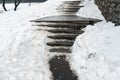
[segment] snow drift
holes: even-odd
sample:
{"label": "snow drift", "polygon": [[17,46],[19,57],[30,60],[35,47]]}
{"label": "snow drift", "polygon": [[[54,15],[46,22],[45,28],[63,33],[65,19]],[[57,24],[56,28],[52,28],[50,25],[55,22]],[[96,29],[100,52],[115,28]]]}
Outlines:
{"label": "snow drift", "polygon": [[104,22],[99,22],[101,23],[98,23],[93,26],[87,26],[86,30],[85,28],[85,33],[77,37],[73,47],[72,60],[71,59],[72,68],[76,71],[79,76],[79,80],[111,80],[119,80],[120,78],[120,45],[120,41],[119,43],[120,38],[118,37],[120,34],[120,26],[115,27],[113,23],[109,22],[108,23]]}

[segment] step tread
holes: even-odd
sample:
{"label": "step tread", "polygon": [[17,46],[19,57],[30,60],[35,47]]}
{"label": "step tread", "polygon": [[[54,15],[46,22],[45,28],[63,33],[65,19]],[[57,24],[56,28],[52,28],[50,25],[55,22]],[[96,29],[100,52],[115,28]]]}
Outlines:
{"label": "step tread", "polygon": [[55,35],[47,36],[48,38],[55,39],[62,39],[71,40],[75,40],[75,38],[79,35],[77,34],[71,34],[73,35],[69,34],[65,34],[67,35],[63,34],[61,35]]}
{"label": "step tread", "polygon": [[59,9],[56,11],[61,12],[78,12],[79,9]]}
{"label": "step tread", "polygon": [[[58,22],[41,22],[43,23],[38,22],[37,24],[37,22],[34,24],[39,25],[54,25],[52,26],[57,25],[63,26],[61,25],[65,26],[69,25],[70,26],[75,26],[73,25],[80,26],[82,24],[88,23],[90,22],[81,23],[83,22],[79,23],[81,22],[77,23],[78,22],[74,23],[69,23],[65,22],[67,23],[63,22],[65,23],[61,22],[57,23]],[[66,16],[67,16],[67,15],[66,14]]]}
{"label": "step tread", "polygon": [[57,28],[59,29],[51,29],[47,30],[48,32],[55,33],[69,33],[80,34],[84,32],[85,31],[74,29],[63,29]]}
{"label": "step tread", "polygon": [[74,16],[68,15],[69,16],[63,15],[59,15],[57,16],[53,16],[45,17],[35,20],[30,21],[33,22],[49,22],[53,23],[51,22],[60,23],[67,23],[65,22],[70,23],[76,23],[74,24],[79,23],[90,23],[88,24],[93,23],[95,23],[101,21],[101,20],[91,18],[87,18],[79,16],[73,15]]}
{"label": "step tread", "polygon": [[59,7],[55,9],[58,10],[68,10],[71,11],[69,10],[74,11],[76,10],[77,11],[81,8],[77,7],[71,7],[73,6],[69,7]]}
{"label": "step tread", "polygon": [[64,23],[55,23],[57,24],[53,23],[54,24],[50,23],[39,23],[32,25],[35,26],[42,26],[47,27],[60,28],[66,28],[79,29],[84,27],[88,24],[90,23],[84,23],[86,24],[83,23],[79,24],[75,23],[77,24],[74,24],[70,23],[72,24]]}
{"label": "step tread", "polygon": [[71,53],[71,49],[69,48],[53,48],[49,49],[50,52],[54,52],[67,53]]}
{"label": "step tread", "polygon": [[63,0],[62,5],[69,5],[67,4],[72,5],[79,5],[81,1],[64,1]]}
{"label": "step tread", "polygon": [[79,8],[75,7],[64,8],[60,7],[62,8],[57,8],[57,10],[79,10]]}
{"label": "step tread", "polygon": [[57,9],[61,8],[66,9],[67,8],[68,9],[75,8],[79,8],[80,10],[80,8],[85,6],[80,5],[82,6],[78,6],[76,5],[72,6],[60,5]]}
{"label": "step tread", "polygon": [[67,46],[65,47],[72,46],[74,42],[75,41],[51,41],[53,42],[48,42],[47,45],[50,46]]}

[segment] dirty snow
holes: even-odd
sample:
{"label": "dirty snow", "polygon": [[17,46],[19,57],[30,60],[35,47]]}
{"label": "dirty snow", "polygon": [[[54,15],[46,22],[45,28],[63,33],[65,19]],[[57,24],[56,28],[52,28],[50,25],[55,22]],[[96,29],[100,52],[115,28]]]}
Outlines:
{"label": "dirty snow", "polygon": [[[31,25],[34,24],[29,21],[31,20],[47,16],[55,15],[59,15],[59,14],[56,10],[56,9],[60,4],[62,0],[48,0],[47,2],[41,3],[32,4],[31,6],[28,6],[28,4],[19,4],[22,5],[18,7],[18,11],[14,12],[12,4],[8,4],[9,11],[5,12],[2,9],[2,7],[0,7],[0,56],[0,80],[50,80],[51,76],[51,74],[49,70],[48,59],[46,52],[46,45],[45,47],[46,39],[46,32],[41,30],[42,31],[38,31],[39,27]],[[76,73],[79,77],[79,80],[119,80],[120,78],[120,58],[119,60],[120,54],[119,56],[120,49],[119,51],[120,45],[120,38],[118,37],[120,34],[120,27],[115,27],[113,23],[104,21],[98,23],[93,26],[88,26],[84,29],[85,33],[77,37],[75,43],[73,47],[73,52],[71,55],[71,67]],[[87,0],[84,4],[86,6],[84,7],[76,14],[86,17],[96,18],[104,20],[104,18],[101,14],[101,13],[97,7],[93,2],[94,1]]]}

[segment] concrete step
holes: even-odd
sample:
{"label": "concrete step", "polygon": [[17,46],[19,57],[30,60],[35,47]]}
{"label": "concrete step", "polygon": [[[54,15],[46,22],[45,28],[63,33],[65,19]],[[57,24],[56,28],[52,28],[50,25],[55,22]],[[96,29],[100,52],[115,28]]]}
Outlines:
{"label": "concrete step", "polygon": [[32,25],[35,26],[44,26],[56,28],[71,28],[80,29],[85,27],[87,25],[85,24],[90,24],[86,22],[86,23],[76,24],[78,23],[74,24],[76,23],[39,23]]}
{"label": "concrete step", "polygon": [[62,9],[57,9],[58,12],[69,12],[73,13],[78,12],[79,8],[70,8],[72,9],[66,8],[60,8]]}
{"label": "concrete step", "polygon": [[59,12],[61,16],[62,15],[74,15],[78,12]]}
{"label": "concrete step", "polygon": [[61,12],[74,12],[72,13],[77,12],[78,12],[79,9],[60,9],[56,11]]}
{"label": "concrete step", "polygon": [[64,1],[63,0],[62,5],[78,5],[82,2],[80,1]]}
{"label": "concrete step", "polygon": [[75,38],[79,35],[77,34],[69,34],[71,35],[67,34],[68,35],[62,34],[64,35],[57,35],[47,36],[48,38],[53,39],[60,39],[71,40],[75,40]]}
{"label": "concrete step", "polygon": [[68,12],[78,12],[79,8],[80,7],[70,7],[66,8],[61,7],[57,8],[57,11],[61,11]]}
{"label": "concrete step", "polygon": [[71,29],[67,28],[68,29],[65,28],[61,29],[63,28],[60,28],[56,29],[51,29],[47,30],[48,32],[55,33],[70,33],[77,34],[81,34],[85,31],[75,29]]}
{"label": "concrete step", "polygon": [[61,8],[65,9],[63,8],[67,9],[65,8],[69,9],[74,8],[79,8],[80,10],[81,7],[85,7],[81,5],[77,6],[77,5],[72,6],[60,5],[57,9]]}
{"label": "concrete step", "polygon": [[52,47],[53,46],[60,46],[67,47],[71,47],[72,46],[74,42],[72,41],[54,41],[52,42],[48,42],[47,45]]}
{"label": "concrete step", "polygon": [[[77,25],[79,26],[79,25],[85,25],[86,26],[86,25],[90,25],[90,24],[93,25],[94,23],[100,22],[101,20],[98,20],[99,19],[85,18],[86,17],[76,16],[76,15],[58,15],[58,16],[49,16],[49,17],[43,17],[44,18],[36,19],[36,20],[33,20],[31,22],[41,23],[41,25],[44,25],[45,23],[55,23],[57,24],[60,23],[61,24],[67,23],[67,26],[68,24],[72,23],[72,24],[76,24],[76,27]],[[43,23],[44,23],[44,24]],[[54,24],[53,25],[54,25]]]}
{"label": "concrete step", "polygon": [[76,2],[77,3],[69,2],[64,2],[66,3],[63,2],[60,6],[60,7],[63,6],[67,8],[70,7],[74,7],[79,6],[80,3]]}
{"label": "concrete step", "polygon": [[69,48],[53,48],[49,49],[49,52],[53,52],[62,53],[71,53],[71,49]]}

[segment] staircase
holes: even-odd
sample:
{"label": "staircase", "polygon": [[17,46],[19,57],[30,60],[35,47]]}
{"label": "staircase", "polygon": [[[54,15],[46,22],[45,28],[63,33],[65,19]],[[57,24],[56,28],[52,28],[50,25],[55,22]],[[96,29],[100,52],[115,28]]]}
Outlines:
{"label": "staircase", "polygon": [[74,29],[76,28],[70,29],[69,27],[67,28],[57,28],[48,30],[48,32],[53,33],[53,35],[48,35],[47,37],[53,40],[54,41],[50,42],[48,40],[47,45],[51,47],[49,51],[53,53],[53,52],[57,53],[55,52],[60,53],[64,53],[62,52],[67,53],[71,53],[71,47],[73,44],[76,37],[77,36],[80,34],[81,34],[85,31],[83,31],[79,29]]}
{"label": "staircase", "polygon": [[81,7],[84,7],[79,5],[81,2],[80,0],[78,1],[63,1],[63,3],[57,8],[58,12],[59,12],[65,15],[71,15],[76,14]]}
{"label": "staircase", "polygon": [[[32,20],[32,22],[35,22],[34,26],[37,26],[45,28],[46,27],[45,31],[49,32],[49,34],[47,36],[48,40],[46,44],[49,47],[48,50],[50,54],[55,54],[53,53],[61,54],[60,56],[56,56],[52,58],[49,62],[50,66],[50,70],[52,71],[53,75],[53,79],[56,80],[77,80],[77,76],[74,75],[70,69],[68,62],[66,59],[66,54],[70,54],[71,52],[71,48],[73,45],[76,37],[85,32],[82,29],[88,25],[93,25],[95,23],[100,21],[100,20],[88,18],[86,18],[79,16],[75,15],[79,10],[82,6],[78,5],[82,2],[81,1],[77,1],[73,0],[74,1],[63,1],[62,3],[57,9],[58,12],[62,14],[61,15],[55,16],[50,16],[41,18],[36,20]],[[65,55],[63,55],[64,53]]]}
{"label": "staircase", "polygon": [[95,24],[93,23],[100,21],[96,19],[84,18],[79,16],[73,15],[67,15],[69,14],[66,15],[52,16],[39,19],[33,21],[35,22],[34,26],[45,27],[47,27],[46,31],[50,33],[50,34],[47,35],[47,38],[51,39],[50,40],[49,42],[48,40],[46,44],[49,48],[49,52],[54,53],[71,53],[71,48],[73,44],[76,37],[84,32],[82,29],[87,25],[92,24],[90,25]]}

